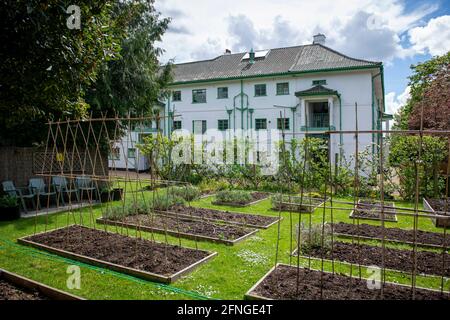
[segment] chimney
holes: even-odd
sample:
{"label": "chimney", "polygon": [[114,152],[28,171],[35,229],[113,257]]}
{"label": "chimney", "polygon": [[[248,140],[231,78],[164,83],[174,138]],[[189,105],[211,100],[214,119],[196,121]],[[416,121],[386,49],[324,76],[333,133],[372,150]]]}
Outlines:
{"label": "chimney", "polygon": [[230,55],[231,54],[231,50],[229,49],[225,49],[224,55],[225,54],[226,55]]}
{"label": "chimney", "polygon": [[249,62],[250,64],[254,64],[255,60],[255,54],[253,49],[252,47],[249,53]]}
{"label": "chimney", "polygon": [[313,44],[318,44],[325,45],[325,41],[326,37],[324,34],[319,33],[313,36]]}

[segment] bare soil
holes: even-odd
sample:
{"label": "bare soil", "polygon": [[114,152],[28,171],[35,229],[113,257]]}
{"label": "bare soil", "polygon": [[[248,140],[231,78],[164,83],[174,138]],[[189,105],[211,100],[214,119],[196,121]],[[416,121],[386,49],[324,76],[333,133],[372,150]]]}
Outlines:
{"label": "bare soil", "polygon": [[[353,236],[358,236],[367,237],[375,239],[382,239],[383,228],[380,226],[376,226],[365,224],[356,225],[347,223],[340,222],[333,225],[333,232]],[[414,230],[407,230],[396,228],[384,228],[385,239],[408,243],[414,243]],[[416,243],[422,245],[443,246],[444,242],[444,233],[436,233],[417,230],[416,233]],[[448,248],[450,245],[450,235],[445,235],[445,244]]]}
{"label": "bare soil", "polygon": [[26,290],[12,284],[8,282],[3,279],[0,279],[0,300],[47,300],[47,298],[37,291]]}
{"label": "bare soil", "polygon": [[[299,204],[294,203],[294,199],[290,204],[289,201],[286,201],[273,203],[272,211],[273,210],[289,211],[296,212],[313,212],[317,206],[318,206],[324,202],[324,200],[320,199],[321,200],[307,197],[304,197],[301,205]],[[295,201],[299,201],[299,196],[296,196],[296,200]]]}
{"label": "bare soil", "polygon": [[[303,253],[303,255],[311,255],[312,257],[321,258],[332,259],[345,262],[367,266],[371,265],[382,266],[382,261],[383,251],[382,247],[373,246],[362,244],[355,244],[340,242],[334,242],[333,250],[312,249],[308,254]],[[416,251],[417,269],[417,273],[422,274],[438,275],[450,276],[450,254],[445,254],[426,251]],[[384,248],[384,267],[390,269],[408,272],[412,272],[413,268],[413,251],[400,249]],[[443,266],[443,259],[445,259],[445,266]]]}
{"label": "bare soil", "polygon": [[[385,283],[382,298],[380,289],[368,289],[366,280],[348,277],[343,275],[324,273],[321,276],[321,271],[309,270],[301,268],[299,269],[298,293],[297,290],[297,267],[280,265],[272,272],[257,286],[253,292],[260,296],[273,299],[288,300],[317,300],[321,299],[328,300],[378,300],[382,299],[389,300],[408,300],[412,299],[411,288],[392,284]],[[442,295],[440,292],[418,289],[416,289],[415,299],[420,300],[448,300],[450,295],[446,294]]]}
{"label": "bare soil", "polygon": [[[381,203],[372,201],[360,201],[356,206],[356,207],[352,213],[351,218],[357,218],[375,220],[382,220],[381,214],[382,214],[381,210],[382,208]],[[389,221],[396,222],[396,212],[394,207],[392,203],[384,203],[384,220]]]}
{"label": "bare soil", "polygon": [[167,276],[175,273],[210,255],[206,251],[191,249],[173,245],[158,243],[148,240],[130,237],[118,234],[76,225],[71,226],[28,237],[25,239],[55,248],[116,264],[123,266]]}
{"label": "bare soil", "polygon": [[118,220],[118,222],[155,228],[193,235],[204,236],[225,240],[234,240],[243,236],[255,230],[255,229],[244,228],[239,226],[235,226],[204,221],[196,221],[181,217],[157,215],[158,214],[148,215],[141,214],[137,215],[128,216],[123,219]]}
{"label": "bare soil", "polygon": [[168,213],[171,212],[187,215],[194,217],[212,219],[220,221],[224,221],[228,223],[247,225],[262,227],[266,227],[272,223],[278,220],[278,218],[274,217],[258,215],[251,214],[237,213],[212,209],[193,207],[189,207],[181,205],[176,205],[169,208]]}
{"label": "bare soil", "polygon": [[427,199],[427,201],[435,211],[447,212],[447,215],[450,215],[450,198],[446,199]]}

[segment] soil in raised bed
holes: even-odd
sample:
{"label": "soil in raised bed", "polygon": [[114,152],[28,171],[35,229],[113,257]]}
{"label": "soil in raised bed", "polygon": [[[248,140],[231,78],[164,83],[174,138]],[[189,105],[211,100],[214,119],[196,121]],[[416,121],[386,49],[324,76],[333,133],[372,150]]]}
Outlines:
{"label": "soil in raised bed", "polygon": [[447,201],[444,199],[427,199],[427,201],[434,210],[437,211],[446,212],[448,216],[449,214],[450,216],[450,197]]}
{"label": "soil in raised bed", "polygon": [[213,201],[213,204],[228,205],[232,205],[243,206],[248,205],[256,201],[262,200],[268,198],[268,193],[264,192],[251,192],[250,194],[252,198],[251,200],[247,202],[229,203],[223,202],[219,202]]}
{"label": "soil in raised bed", "polygon": [[228,223],[232,223],[246,225],[250,225],[258,227],[265,227],[278,220],[278,218],[274,217],[258,215],[251,214],[237,213],[212,209],[195,207],[189,207],[181,205],[175,205],[169,208],[168,213],[172,212],[187,215],[194,217],[218,220],[227,222]]}
{"label": "soil in raised bed", "polygon": [[306,197],[303,198],[303,202],[300,206],[300,204],[295,204],[294,201],[299,201],[300,197],[296,196],[296,199],[291,201],[293,203],[289,203],[289,199],[287,196],[286,200],[288,201],[283,200],[280,204],[280,202],[273,203],[272,211],[273,210],[289,211],[296,212],[313,212],[317,206],[321,205],[324,201],[323,199],[317,199]]}
{"label": "soil in raised bed", "polygon": [[[276,269],[267,276],[255,289],[252,293],[256,294],[263,297],[282,300],[317,300],[321,299],[328,300],[377,300],[382,299],[380,289],[367,289],[367,280],[347,277],[343,275],[323,273],[321,283],[321,272],[299,268],[299,289],[297,295],[297,268],[292,266],[278,265]],[[412,299],[411,294],[411,288],[387,283],[384,285],[383,299],[390,300],[407,300]],[[420,300],[434,300],[449,299],[448,295],[442,295],[438,292],[420,289],[416,289],[415,299]],[[321,286],[323,295],[321,298]]]}
{"label": "soil in raised bed", "polygon": [[209,222],[205,221],[195,221],[190,219],[179,217],[178,218],[164,215],[155,214],[151,215],[140,214],[138,215],[132,215],[116,221],[122,223],[161,229],[179,233],[183,233],[200,236],[205,236],[225,240],[235,240],[255,230],[255,229],[244,228],[239,226],[235,226]]}
{"label": "soil in raised bed", "polygon": [[49,299],[37,291],[33,290],[26,290],[14,285],[3,279],[0,279],[0,300],[45,300]]}
{"label": "soil in raised bed", "polygon": [[[354,225],[347,223],[340,222],[336,224],[333,224],[333,232],[353,236],[359,236],[377,239],[381,239],[383,230],[382,226],[376,226],[365,224]],[[442,246],[444,243],[444,233],[436,233],[417,230],[416,233],[416,243],[421,245]],[[389,240],[393,240],[401,242],[414,242],[414,230],[407,230],[396,228],[384,228],[385,239]],[[445,239],[445,243],[448,248],[450,245],[450,235],[446,235]]]}
{"label": "soil in raised bed", "polygon": [[[360,201],[356,206],[350,217],[353,218],[358,218],[376,220],[381,220],[381,203],[372,201]],[[384,203],[384,221],[390,221],[395,222],[396,220],[395,209],[392,203]]]}
{"label": "soil in raised bed", "polygon": [[97,259],[127,267],[158,274],[168,276],[180,271],[211,254],[206,251],[191,249],[173,245],[153,242],[148,240],[130,237],[118,234],[76,225],[72,225],[67,227],[27,237],[26,239],[40,244]]}
{"label": "soil in raised bed", "polygon": [[[332,259],[345,262],[367,266],[375,265],[381,267],[383,251],[382,247],[373,246],[362,244],[355,244],[340,242],[334,242],[333,251],[329,250],[322,250],[321,248],[313,249],[304,255],[320,258],[323,256],[326,259]],[[447,277],[450,276],[450,254],[445,254],[445,268],[443,269],[443,254],[427,251],[416,251],[417,265],[417,269],[418,274],[425,274],[442,276],[442,274]],[[406,250],[389,248],[385,248],[384,258],[384,264],[385,268],[407,272],[412,272],[413,266],[413,250]]]}

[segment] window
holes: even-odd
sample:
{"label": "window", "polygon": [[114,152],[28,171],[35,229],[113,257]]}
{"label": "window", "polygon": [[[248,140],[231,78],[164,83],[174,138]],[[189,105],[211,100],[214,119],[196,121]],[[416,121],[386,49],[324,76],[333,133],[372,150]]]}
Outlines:
{"label": "window", "polygon": [[218,90],[218,93],[217,98],[220,99],[224,99],[228,98],[228,87],[220,87],[216,90]]}
{"label": "window", "polygon": [[267,129],[267,119],[255,119],[255,129],[258,130],[262,130]]}
{"label": "window", "polygon": [[312,83],[312,85],[325,85],[327,84],[326,81],[327,80],[313,80]]}
{"label": "window", "polygon": [[173,91],[173,99],[171,100],[176,101],[181,101],[181,91]]}
{"label": "window", "polygon": [[266,96],[266,84],[256,84],[255,87],[255,95],[256,97],[261,96]]}
{"label": "window", "polygon": [[223,130],[221,131],[229,129],[229,124],[227,119],[219,119],[218,122],[218,130]]}
{"label": "window", "polygon": [[206,89],[195,89],[197,90],[192,90],[192,103],[206,103]]}
{"label": "window", "polygon": [[276,88],[277,92],[275,93],[278,95],[288,95],[289,93],[289,83],[285,82],[287,83],[277,83]]}
{"label": "window", "polygon": [[182,128],[182,122],[180,120],[177,120],[173,121],[173,126],[172,130],[178,130]]}
{"label": "window", "polygon": [[[277,129],[282,130],[288,130],[290,129],[289,122],[290,119],[288,118],[277,118]],[[284,124],[284,128],[283,126]]]}
{"label": "window", "polygon": [[135,158],[136,156],[136,149],[134,148],[128,148],[128,156],[126,157],[131,158]]}
{"label": "window", "polygon": [[193,133],[196,134],[203,134],[206,132],[207,128],[207,124],[206,120],[193,120]]}
{"label": "window", "polygon": [[120,160],[120,150],[117,146],[117,148],[112,148],[111,152],[109,156],[109,160]]}

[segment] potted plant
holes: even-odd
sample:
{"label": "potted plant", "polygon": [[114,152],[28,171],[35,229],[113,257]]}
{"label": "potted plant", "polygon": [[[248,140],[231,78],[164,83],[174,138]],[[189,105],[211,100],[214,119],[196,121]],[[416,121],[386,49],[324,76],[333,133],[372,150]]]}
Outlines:
{"label": "potted plant", "polygon": [[15,220],[20,218],[20,208],[16,197],[11,196],[7,195],[2,195],[4,196],[0,196],[0,221],[8,221]]}
{"label": "potted plant", "polygon": [[113,188],[105,187],[100,190],[100,200],[102,203],[110,201],[117,201],[122,200],[123,189],[121,188]]}

